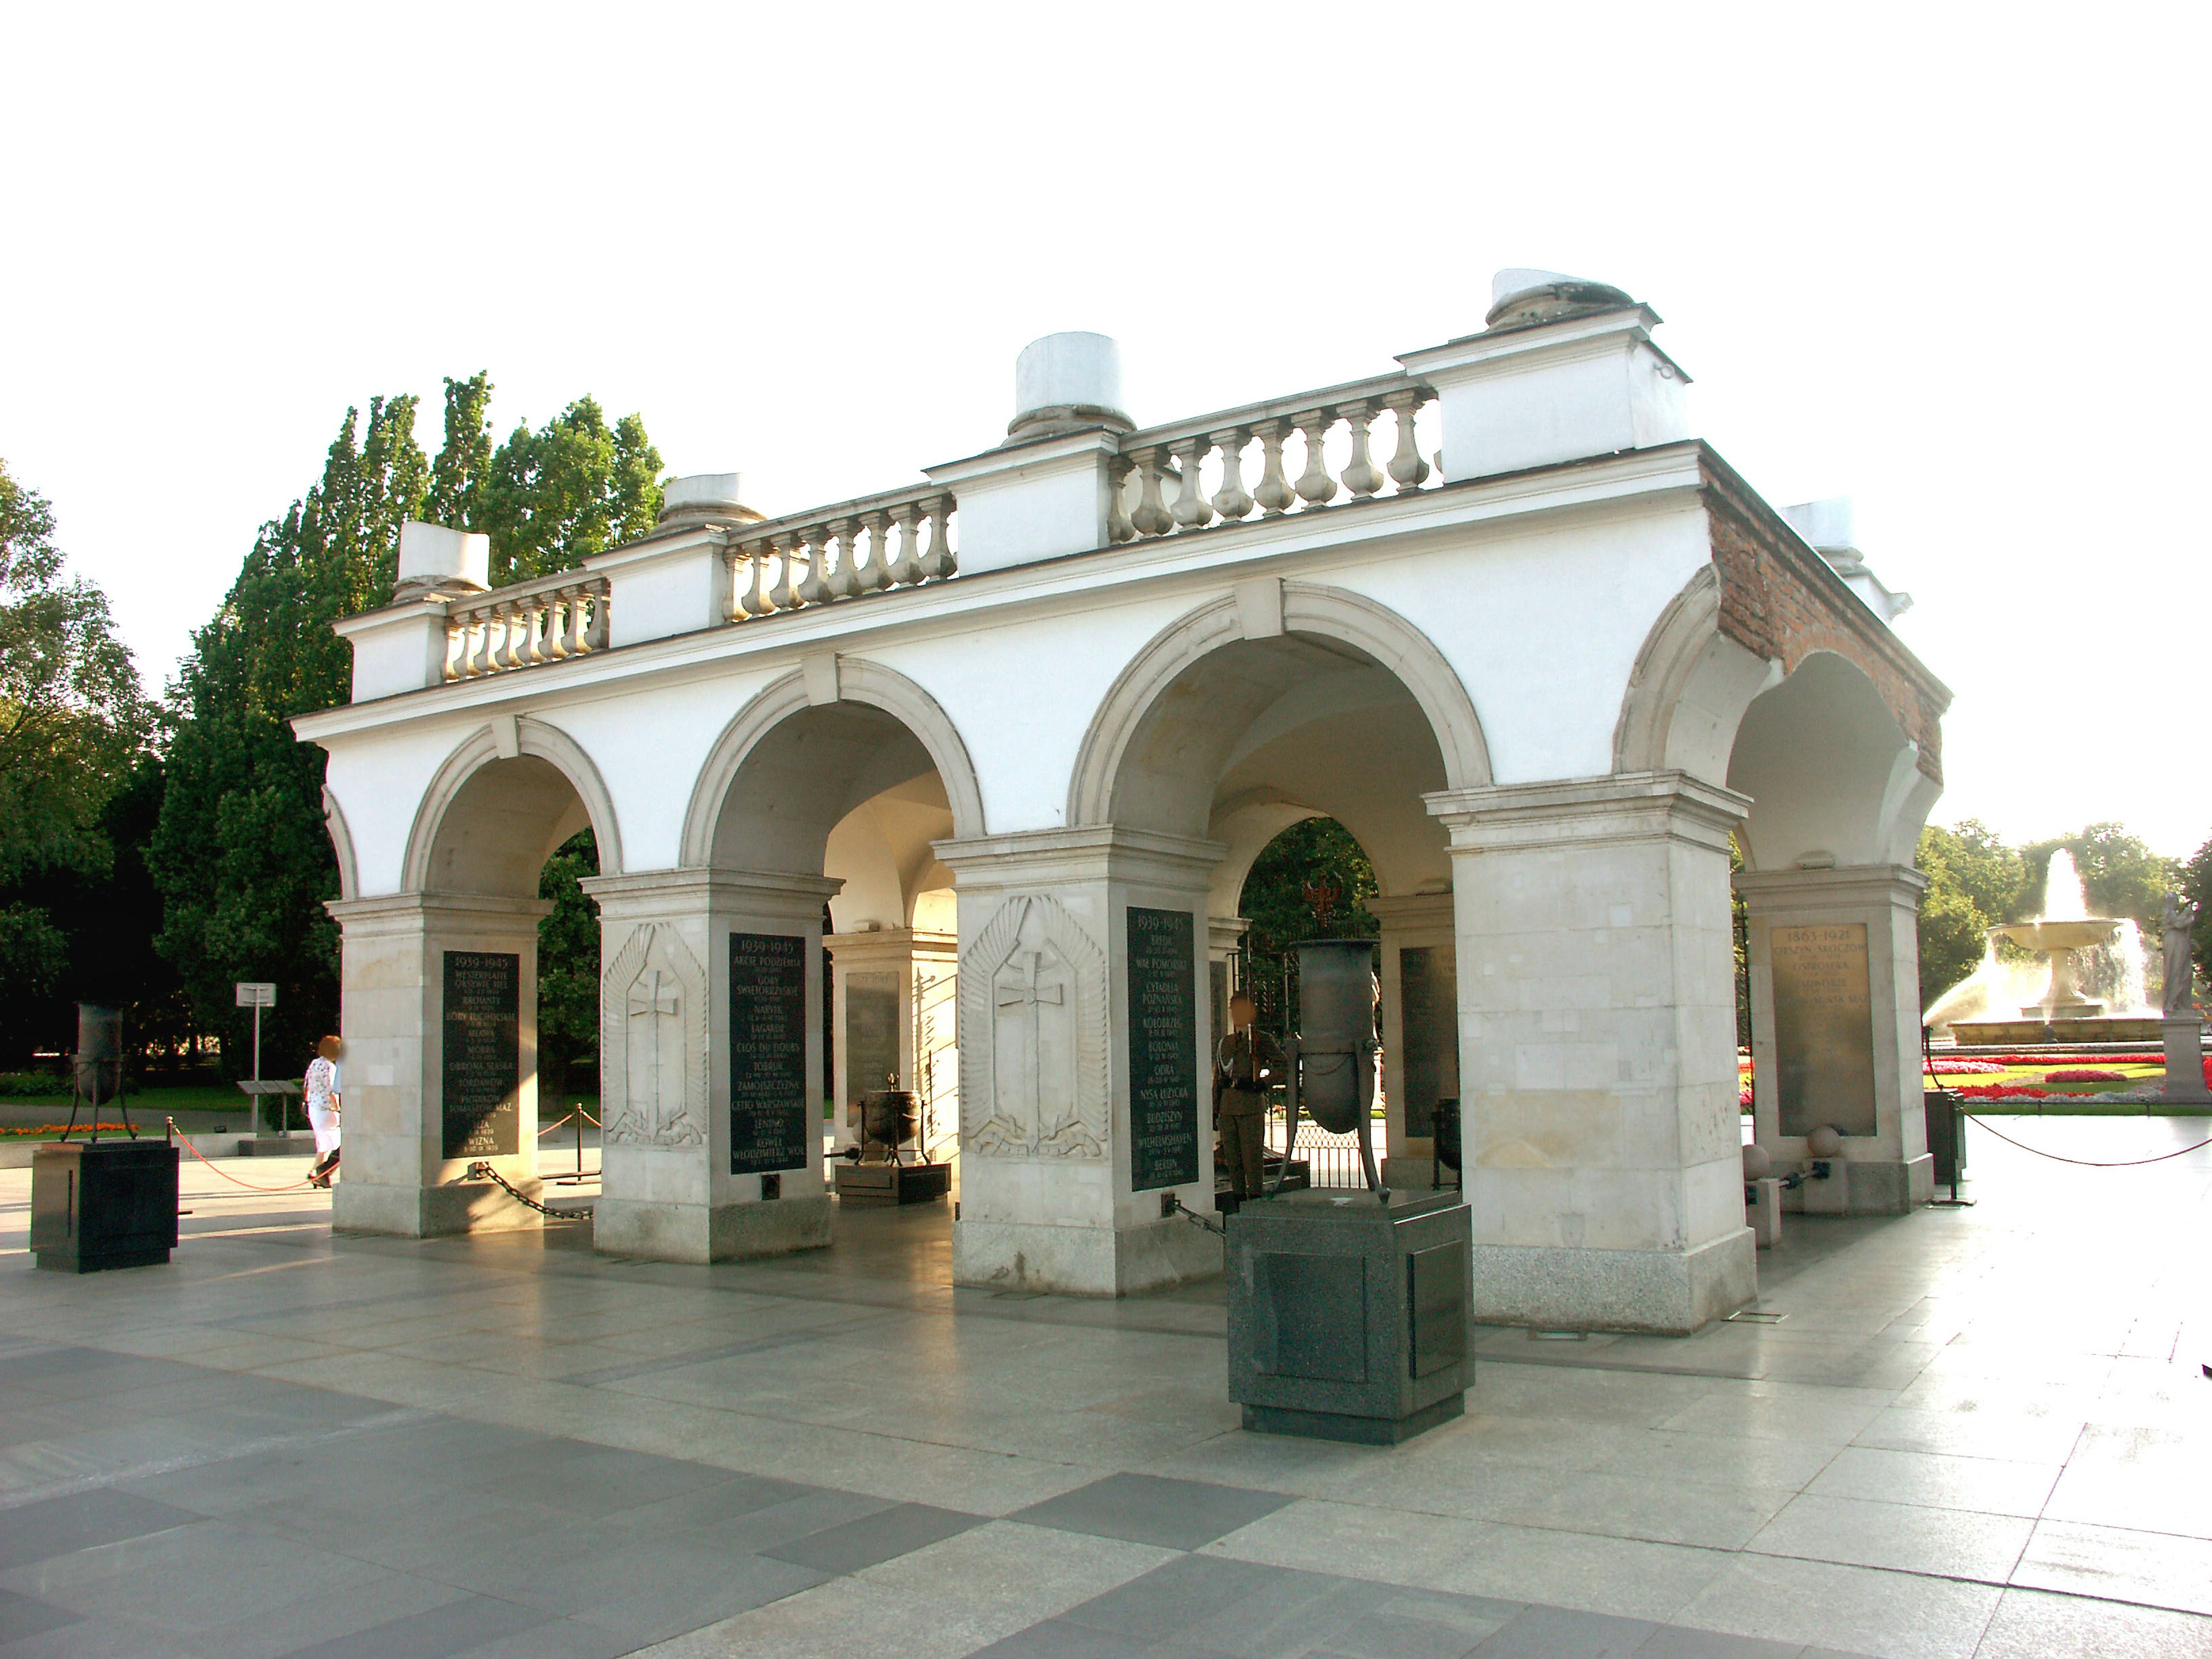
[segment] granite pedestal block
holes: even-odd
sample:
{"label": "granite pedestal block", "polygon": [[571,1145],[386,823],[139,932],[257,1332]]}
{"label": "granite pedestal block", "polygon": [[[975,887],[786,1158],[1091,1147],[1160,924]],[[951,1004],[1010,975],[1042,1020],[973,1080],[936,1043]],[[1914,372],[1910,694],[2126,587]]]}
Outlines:
{"label": "granite pedestal block", "polygon": [[1474,1375],[1467,1334],[1472,1299],[1470,1211],[1457,1192],[1395,1194],[1386,1207],[1372,1192],[1322,1189],[1278,1194],[1249,1202],[1226,1220],[1228,1397],[1242,1404],[1246,1430],[1381,1444],[1396,1443],[1460,1414]]}
{"label": "granite pedestal block", "polygon": [[1779,1243],[1782,1230],[1781,1182],[1778,1178],[1765,1177],[1746,1182],[1746,1219],[1753,1234],[1756,1248],[1770,1248]]}
{"label": "granite pedestal block", "polygon": [[2165,1058],[2163,1100],[2169,1103],[2212,1103],[2212,1090],[2206,1086],[2203,1070],[2203,1021],[2195,1016],[2166,1017],[2161,1023]]}
{"label": "granite pedestal block", "polygon": [[835,1166],[835,1187],[840,1202],[848,1207],[892,1206],[933,1200],[950,1194],[950,1163],[890,1164],[840,1161]]}
{"label": "granite pedestal block", "polygon": [[166,1263],[176,1244],[179,1148],[163,1139],[148,1139],[62,1143],[39,1146],[33,1155],[30,1247],[40,1268],[78,1273]]}

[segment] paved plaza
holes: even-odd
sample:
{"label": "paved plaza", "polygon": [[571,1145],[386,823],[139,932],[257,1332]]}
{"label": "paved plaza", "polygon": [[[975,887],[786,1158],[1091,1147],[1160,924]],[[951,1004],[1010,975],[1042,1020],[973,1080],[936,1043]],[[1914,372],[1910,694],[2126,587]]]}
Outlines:
{"label": "paved plaza", "polygon": [[[0,1173],[0,1656],[2170,1656],[2212,1654],[2212,1322],[2204,1313],[2212,1152],[2121,1170],[2033,1158],[1978,1133],[1973,1209],[1807,1223],[1763,1258],[1759,1316],[1674,1340],[1486,1332],[1466,1418],[1393,1450],[1245,1435],[1225,1399],[1219,1282],[1116,1301],[951,1290],[944,1208],[841,1214],[833,1250],[769,1262],[691,1267],[596,1257],[582,1225],[430,1243],[331,1236],[325,1196],[245,1192],[189,1164],[184,1242],[171,1267],[78,1278],[33,1271],[24,1249],[29,1173]],[[1999,1121],[2018,1140],[2083,1159],[2134,1158],[2189,1145],[2206,1120]],[[266,1184],[286,1167],[260,1159],[222,1167]]]}

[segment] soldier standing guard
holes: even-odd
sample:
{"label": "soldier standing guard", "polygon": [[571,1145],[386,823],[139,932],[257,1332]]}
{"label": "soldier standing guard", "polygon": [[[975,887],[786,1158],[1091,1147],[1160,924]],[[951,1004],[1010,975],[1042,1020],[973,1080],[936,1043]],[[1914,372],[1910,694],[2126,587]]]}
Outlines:
{"label": "soldier standing guard", "polygon": [[1268,1091],[1284,1079],[1285,1063],[1282,1050],[1273,1037],[1255,1026],[1255,1006],[1250,997],[1240,993],[1229,1004],[1230,1030],[1217,1048],[1214,1097],[1223,1159],[1229,1175],[1232,1194],[1240,1200],[1259,1197],[1263,1190],[1263,1153]]}

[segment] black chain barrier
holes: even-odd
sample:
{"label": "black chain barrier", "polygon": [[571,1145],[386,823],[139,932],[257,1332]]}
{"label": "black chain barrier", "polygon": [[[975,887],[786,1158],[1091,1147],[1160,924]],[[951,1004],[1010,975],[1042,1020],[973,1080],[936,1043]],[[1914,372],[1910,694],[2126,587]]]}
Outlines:
{"label": "black chain barrier", "polygon": [[489,1162],[478,1161],[467,1165],[463,1179],[467,1180],[489,1180],[501,1188],[517,1201],[550,1218],[563,1219],[580,1219],[592,1218],[594,1206],[589,1205],[556,1210],[527,1196],[511,1185]]}

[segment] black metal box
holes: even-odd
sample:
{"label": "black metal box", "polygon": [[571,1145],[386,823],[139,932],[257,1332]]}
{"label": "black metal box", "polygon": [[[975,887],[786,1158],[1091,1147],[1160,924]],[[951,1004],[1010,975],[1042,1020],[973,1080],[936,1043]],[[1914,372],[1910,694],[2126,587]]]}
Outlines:
{"label": "black metal box", "polygon": [[75,1273],[165,1263],[178,1242],[179,1148],[167,1141],[150,1139],[65,1142],[38,1146],[33,1152],[30,1247],[40,1267]]}
{"label": "black metal box", "polygon": [[885,1207],[933,1200],[949,1194],[951,1166],[948,1163],[898,1164],[838,1162],[835,1166],[835,1188],[841,1203],[849,1207]]}
{"label": "black metal box", "polygon": [[1462,1413],[1464,1391],[1474,1382],[1468,1335],[1472,1298],[1470,1212],[1457,1192],[1394,1194],[1387,1207],[1373,1192],[1320,1189],[1249,1201],[1226,1221],[1229,1397],[1242,1403],[1246,1430],[1386,1444],[1401,1442]]}

